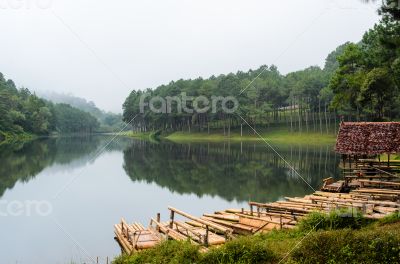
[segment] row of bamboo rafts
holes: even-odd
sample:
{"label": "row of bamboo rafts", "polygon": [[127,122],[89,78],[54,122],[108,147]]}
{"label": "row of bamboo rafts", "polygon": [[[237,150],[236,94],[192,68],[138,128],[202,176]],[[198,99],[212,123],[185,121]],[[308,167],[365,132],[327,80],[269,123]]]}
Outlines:
{"label": "row of bamboo rafts", "polygon": [[238,209],[229,209],[222,211],[218,211],[211,214],[206,214],[198,218],[176,209],[169,207],[170,211],[178,214],[186,219],[186,221],[174,221],[160,222],[159,215],[156,219],[152,218],[148,227],[146,228],[139,223],[128,224],[123,218],[120,223],[115,225],[115,237],[124,252],[129,254],[133,252],[148,249],[153,247],[163,240],[171,239],[176,240],[188,240],[192,243],[201,246],[202,250],[206,250],[210,246],[217,246],[223,244],[239,235],[248,235],[283,228],[293,228],[296,224],[301,215],[296,213],[292,214],[285,212],[280,213],[272,212],[261,212],[258,214],[252,214],[250,210]]}
{"label": "row of bamboo rafts", "polygon": [[[204,215],[198,218],[169,206],[171,215],[169,221],[161,223],[159,213],[156,219],[151,219],[149,227],[145,227],[139,223],[128,224],[123,218],[115,227],[116,238],[124,252],[130,253],[151,248],[166,239],[181,240],[188,240],[192,243],[201,246],[204,251],[210,246],[220,245],[239,235],[248,235],[263,232],[267,232],[274,229],[289,229],[294,227],[302,217],[314,211],[327,212],[339,209],[354,213],[361,211],[365,218],[378,219],[394,212],[399,212],[400,206],[400,190],[360,188],[349,193],[334,193],[318,191],[310,195],[292,198],[288,197],[284,200],[270,203],[263,203],[249,202],[250,209],[229,209]],[[173,214],[178,214],[187,221],[176,221]]]}

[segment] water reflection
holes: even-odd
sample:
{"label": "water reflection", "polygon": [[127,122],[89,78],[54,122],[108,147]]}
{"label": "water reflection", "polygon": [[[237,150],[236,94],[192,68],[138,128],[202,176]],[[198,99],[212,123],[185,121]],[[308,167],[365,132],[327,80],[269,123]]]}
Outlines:
{"label": "water reflection", "polygon": [[[26,182],[33,178],[47,167],[59,165],[58,170],[62,170],[63,165],[66,170],[84,166],[89,162],[94,160],[99,153],[101,149],[111,138],[109,137],[61,137],[57,138],[40,139],[25,143],[4,145],[0,146],[0,197],[2,197],[6,189],[12,189],[17,181]],[[110,151],[115,150],[122,151],[128,144],[126,143],[127,139],[119,139],[108,145],[105,151]]]}
{"label": "water reflection", "polygon": [[[143,181],[149,183],[155,183],[170,190],[181,194],[188,193],[193,193],[201,197],[206,194],[221,197],[229,201],[235,200],[239,202],[253,200],[261,202],[274,201],[285,196],[300,196],[312,192],[311,188],[287,166],[284,161],[262,143],[254,144],[237,143],[233,144],[227,143],[217,143],[176,144],[168,142],[156,143],[141,141],[135,141],[124,152],[124,168],[126,172],[133,181]],[[311,147],[307,146],[275,146],[285,158],[315,189],[319,188],[323,178],[330,177],[338,178],[339,174],[338,167],[338,157],[332,152],[332,146]]]}
{"label": "water reflection", "polygon": [[[118,255],[121,250],[112,239],[112,226],[122,217],[145,224],[157,212],[164,213],[168,205],[172,205],[196,215],[232,207],[236,208],[245,207],[248,200],[271,201],[287,196],[303,195],[311,192],[310,188],[289,169],[286,164],[262,143],[257,144],[223,143],[177,144],[169,142],[148,142],[119,137],[109,144],[111,137],[96,136],[94,137],[78,137],[36,140],[27,144],[0,146],[0,198],[1,202],[14,201],[43,200],[52,202],[53,211],[52,215],[69,233],[77,241],[94,256],[111,257]],[[90,263],[75,244],[49,217],[34,216],[30,217],[0,217],[0,229],[3,239],[0,239],[0,246],[6,254],[2,258],[2,263]],[[337,164],[340,160],[331,152],[332,146],[311,147],[301,146],[286,147],[276,146],[279,151],[315,188],[319,187],[322,177],[338,176]],[[74,179],[73,183],[68,186],[57,199],[53,199],[56,192]]]}
{"label": "water reflection", "polygon": [[[123,167],[127,175],[134,181],[140,181],[157,184],[179,194],[195,194],[200,197],[204,195],[218,196],[228,201],[235,200],[241,202],[251,200],[262,201],[274,201],[285,196],[298,196],[308,194],[313,190],[287,166],[285,162],[263,144],[237,143],[203,143],[179,144],[166,141],[161,143],[133,140],[125,138],[117,138],[103,150],[104,146],[110,141],[110,137],[66,137],[54,139],[41,139],[24,144],[4,147],[0,150],[0,198],[7,189],[12,189],[17,181],[27,182],[47,167],[54,167],[58,171],[63,169],[68,170],[83,166],[95,160],[101,151],[124,151],[124,162]],[[320,187],[321,179],[328,177],[339,178],[338,164],[339,158],[332,152],[332,146],[275,146],[278,150],[295,169],[316,189]]]}

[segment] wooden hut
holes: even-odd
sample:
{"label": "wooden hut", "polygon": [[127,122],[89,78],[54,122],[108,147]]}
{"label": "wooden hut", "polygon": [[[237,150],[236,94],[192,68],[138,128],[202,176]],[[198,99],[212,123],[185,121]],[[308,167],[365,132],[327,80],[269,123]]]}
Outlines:
{"label": "wooden hut", "polygon": [[[340,165],[343,170],[344,181],[336,183],[335,187],[339,192],[342,188],[363,187],[366,185],[370,187],[376,186],[397,188],[399,184],[400,160],[392,159],[393,155],[400,153],[400,122],[342,122],[339,131],[335,148],[336,152],[342,155],[342,161]],[[324,186],[328,191],[331,183],[328,180]]]}
{"label": "wooden hut", "polygon": [[342,122],[340,127],[335,149],[337,153],[346,155],[365,156],[373,156],[386,153],[387,154],[400,153],[400,122]]}

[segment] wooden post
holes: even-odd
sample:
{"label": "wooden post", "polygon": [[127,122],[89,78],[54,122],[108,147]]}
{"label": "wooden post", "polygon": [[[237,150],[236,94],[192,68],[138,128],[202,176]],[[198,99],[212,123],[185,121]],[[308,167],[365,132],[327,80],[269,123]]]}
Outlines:
{"label": "wooden post", "polygon": [[[160,213],[157,213],[157,219],[156,217],[157,222],[160,222],[161,218],[160,220],[161,216],[160,218]],[[160,230],[159,226],[156,227],[157,232],[161,231]]]}
{"label": "wooden post", "polygon": [[253,206],[254,205],[250,204],[250,208],[251,216],[253,216]]}
{"label": "wooden post", "polygon": [[346,161],[345,154],[342,154],[343,169],[342,174],[343,172],[343,178],[345,178],[346,172],[346,166],[345,168],[346,164]]}
{"label": "wooden post", "polygon": [[355,161],[355,165],[357,169],[358,167],[358,156],[356,155],[354,157]]}
{"label": "wooden post", "polygon": [[352,158],[350,154],[349,156],[349,167],[351,171],[352,169]]}
{"label": "wooden post", "polygon": [[205,246],[208,247],[209,232],[209,228],[207,224],[206,226],[206,231],[204,241]]}
{"label": "wooden post", "polygon": [[172,210],[171,209],[170,218],[170,225],[169,226],[172,230],[173,226],[174,218],[174,213],[176,213]]}

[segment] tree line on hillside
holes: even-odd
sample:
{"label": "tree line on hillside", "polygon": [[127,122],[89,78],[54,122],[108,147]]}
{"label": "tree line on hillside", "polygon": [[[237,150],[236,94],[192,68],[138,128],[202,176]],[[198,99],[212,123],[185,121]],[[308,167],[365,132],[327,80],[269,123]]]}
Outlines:
{"label": "tree line on hillside", "polygon": [[88,113],[72,107],[66,104],[55,104],[40,98],[31,92],[26,88],[17,89],[13,80],[6,80],[0,72],[0,131],[3,136],[7,133],[16,134],[20,134],[27,133],[39,135],[48,135],[53,132],[66,133],[87,133],[94,132],[99,126],[97,119]]}
{"label": "tree line on hillside", "polygon": [[86,112],[97,118],[100,124],[99,131],[104,132],[113,132],[118,131],[124,128],[125,124],[122,119],[122,115],[110,112],[106,112],[100,109],[96,106],[94,102],[78,97],[68,94],[62,94],[54,92],[38,92],[39,96],[54,103],[62,103],[70,105],[76,108]]}
{"label": "tree line on hillside", "polygon": [[[173,81],[166,85],[162,85],[153,90],[149,89],[142,91],[132,91],[126,100],[123,106],[124,111],[123,116],[126,123],[136,116],[133,125],[134,129],[143,131],[154,130],[169,130],[174,131],[183,130],[190,131],[194,129],[205,130],[220,128],[228,133],[231,127],[237,127],[243,124],[242,117],[254,127],[266,127],[278,125],[286,125],[293,131],[311,130],[325,132],[335,121],[336,116],[329,107],[332,94],[328,87],[330,79],[339,65],[336,59],[343,51],[348,44],[346,43],[330,54],[323,69],[313,66],[303,70],[282,75],[274,65],[270,66],[264,65],[257,69],[244,72],[231,73],[227,75],[212,76],[207,79],[199,78],[192,80],[183,80]],[[237,114],[224,112],[221,107],[215,112],[195,113],[178,112],[176,104],[171,107],[172,112],[164,114],[156,113],[148,107],[144,109],[144,113],[140,112],[141,97],[147,96],[144,102],[148,104],[150,99],[159,96],[163,98],[170,96],[179,96],[183,93],[193,97],[204,96],[209,99],[213,96],[234,96],[238,102]],[[188,108],[192,107],[189,101]]]}
{"label": "tree line on hillside", "polygon": [[[243,119],[255,128],[285,125],[291,131],[317,131],[328,133],[340,120],[365,121],[393,120],[400,116],[400,26],[397,8],[391,8],[390,1],[379,10],[382,17],[379,23],[366,33],[360,43],[345,43],[327,56],[324,68],[314,66],[282,76],[275,65],[269,66],[263,65],[259,69],[216,76],[205,79],[201,78],[185,80],[172,81],[168,84],[152,89],[132,91],[123,104],[123,120],[128,123],[132,122],[133,129],[139,131],[161,130],[166,131],[189,131],[193,130],[206,131],[212,129],[221,129],[229,134],[231,127],[242,127],[245,123]],[[169,112],[157,113],[148,107],[150,100],[155,97],[180,96],[183,94],[194,97],[203,96],[207,98],[214,96],[232,96],[236,98],[239,106],[235,113],[227,113],[221,109],[215,112],[195,112],[191,113],[178,111],[179,104],[172,102]],[[186,107],[193,110],[193,102],[188,101]],[[159,101],[157,107],[165,107]],[[143,108],[143,103],[148,106]]]}
{"label": "tree line on hillside", "polygon": [[[297,127],[299,122],[306,121],[306,114],[309,121],[320,122],[324,112],[327,108],[329,94],[320,93],[328,85],[330,77],[333,73],[332,69],[336,68],[335,62],[331,61],[332,55],[327,62],[325,68],[313,67],[286,75],[282,75],[274,65],[270,66],[264,65],[257,69],[244,72],[231,73],[227,75],[212,76],[207,79],[199,78],[192,80],[183,80],[173,81],[166,85],[162,85],[153,90],[149,89],[142,91],[132,91],[123,105],[123,113],[124,121],[128,122],[137,115],[132,125],[136,129],[145,130],[181,130],[186,129],[190,131],[192,126],[200,129],[219,128],[228,129],[232,126],[236,126],[244,122],[238,115],[224,112],[220,106],[213,112],[201,113],[197,112],[191,113],[183,112],[179,113],[177,104],[172,104],[171,113],[162,114],[151,111],[149,107],[144,108],[144,113],[140,112],[141,98],[146,97],[144,102],[149,105],[149,100],[157,96],[164,98],[168,96],[179,96],[183,93],[193,97],[204,96],[208,98],[215,96],[234,96],[238,102],[237,113],[253,125],[269,126],[278,123],[290,123],[292,128]],[[188,108],[193,109],[192,102],[188,102]],[[319,113],[314,115],[308,113]],[[339,50],[344,48],[339,46]]]}

